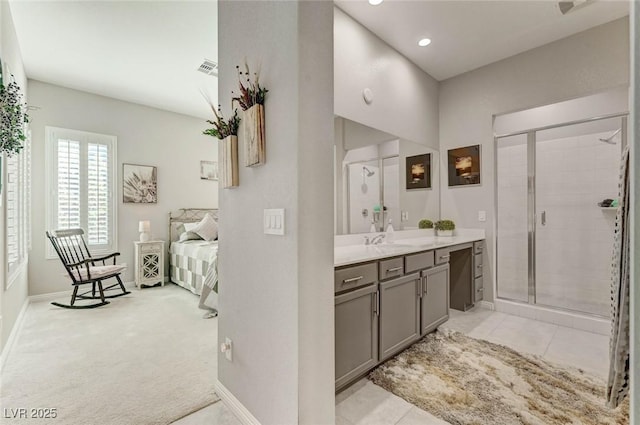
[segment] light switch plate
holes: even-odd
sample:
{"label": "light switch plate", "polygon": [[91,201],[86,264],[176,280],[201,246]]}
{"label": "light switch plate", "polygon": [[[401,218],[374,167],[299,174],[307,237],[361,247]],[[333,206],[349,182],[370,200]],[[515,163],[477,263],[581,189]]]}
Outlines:
{"label": "light switch plate", "polygon": [[402,211],[401,214],[401,220],[403,221],[407,221],[409,220],[409,216],[408,211]]}
{"label": "light switch plate", "polygon": [[285,235],[285,209],[265,209],[264,212],[263,227],[264,225],[264,234],[279,235]]}
{"label": "light switch plate", "polygon": [[478,211],[478,221],[481,222],[485,222],[486,220],[486,211],[480,210],[482,211]]}

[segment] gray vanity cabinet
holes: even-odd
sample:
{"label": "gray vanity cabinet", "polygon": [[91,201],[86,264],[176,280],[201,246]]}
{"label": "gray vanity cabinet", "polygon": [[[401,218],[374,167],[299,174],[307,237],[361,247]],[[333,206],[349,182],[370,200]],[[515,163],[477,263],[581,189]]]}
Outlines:
{"label": "gray vanity cabinet", "polygon": [[378,297],[377,284],[351,291],[335,297],[335,366],[336,390],[352,380],[375,366],[378,362]]}
{"label": "gray vanity cabinet", "polygon": [[380,346],[380,361],[385,360],[398,352],[419,338],[420,334],[419,309],[420,311],[419,299],[421,288],[421,278],[419,273],[415,273],[380,283],[380,315],[379,324]]}
{"label": "gray vanity cabinet", "polygon": [[448,320],[449,316],[449,264],[443,264],[436,267],[422,271],[421,310],[421,327],[420,334],[424,335],[432,331],[438,326]]}

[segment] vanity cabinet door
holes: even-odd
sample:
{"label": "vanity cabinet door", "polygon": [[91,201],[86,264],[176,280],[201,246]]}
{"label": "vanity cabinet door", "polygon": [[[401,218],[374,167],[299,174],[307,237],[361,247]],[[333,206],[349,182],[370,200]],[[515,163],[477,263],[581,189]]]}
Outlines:
{"label": "vanity cabinet door", "polygon": [[398,352],[419,338],[420,334],[419,313],[420,307],[419,303],[421,278],[419,273],[416,273],[385,282],[380,284],[380,361],[385,360]]}
{"label": "vanity cabinet door", "polygon": [[378,361],[378,296],[377,285],[371,285],[335,297],[335,366],[336,390],[375,366]]}
{"label": "vanity cabinet door", "polygon": [[449,319],[449,264],[445,264],[422,272],[423,277],[422,282],[421,315],[421,334],[424,335],[434,330],[437,326]]}

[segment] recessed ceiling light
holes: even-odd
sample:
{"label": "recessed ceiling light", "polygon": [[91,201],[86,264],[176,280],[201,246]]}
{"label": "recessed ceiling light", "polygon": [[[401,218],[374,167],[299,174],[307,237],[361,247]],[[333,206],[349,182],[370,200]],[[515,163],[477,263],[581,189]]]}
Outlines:
{"label": "recessed ceiling light", "polygon": [[429,46],[427,45],[431,44],[431,39],[427,38],[424,38],[418,41],[418,45],[422,47]]}
{"label": "recessed ceiling light", "polygon": [[370,5],[375,5],[373,6],[381,4],[384,1],[382,0],[368,0],[368,1]]}

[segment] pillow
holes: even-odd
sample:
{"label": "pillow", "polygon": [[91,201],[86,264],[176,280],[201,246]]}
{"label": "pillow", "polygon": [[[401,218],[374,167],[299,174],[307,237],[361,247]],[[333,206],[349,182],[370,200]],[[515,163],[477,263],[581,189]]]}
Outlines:
{"label": "pillow", "polygon": [[202,237],[195,233],[190,231],[186,231],[182,233],[181,232],[179,239],[180,243],[188,240],[202,240]]}
{"label": "pillow", "polygon": [[175,229],[179,235],[179,241],[182,242],[188,240],[202,240],[202,237],[192,231],[199,223],[182,223]]}
{"label": "pillow", "polygon": [[206,214],[200,223],[198,223],[196,227],[190,231],[197,234],[203,239],[207,241],[212,241],[216,239],[218,234],[218,228],[217,224],[213,218],[210,214]]}

